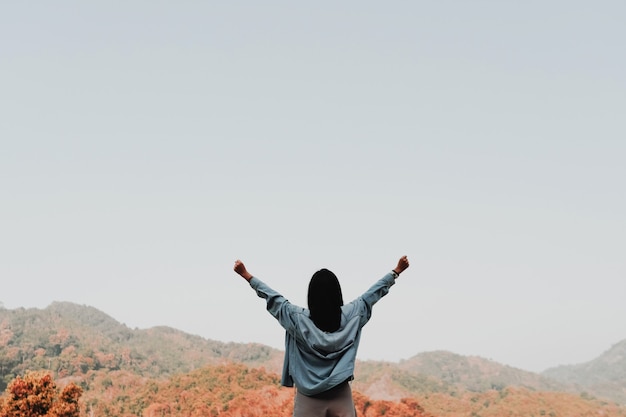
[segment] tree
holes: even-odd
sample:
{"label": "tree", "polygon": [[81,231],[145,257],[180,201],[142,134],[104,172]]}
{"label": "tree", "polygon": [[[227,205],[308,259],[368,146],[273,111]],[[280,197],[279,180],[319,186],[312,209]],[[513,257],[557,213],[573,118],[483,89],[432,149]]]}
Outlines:
{"label": "tree", "polygon": [[18,376],[7,387],[4,398],[0,398],[0,417],[79,417],[79,399],[82,394],[82,389],[73,383],[68,384],[60,393],[51,375],[44,373],[33,373],[28,373],[22,378]]}

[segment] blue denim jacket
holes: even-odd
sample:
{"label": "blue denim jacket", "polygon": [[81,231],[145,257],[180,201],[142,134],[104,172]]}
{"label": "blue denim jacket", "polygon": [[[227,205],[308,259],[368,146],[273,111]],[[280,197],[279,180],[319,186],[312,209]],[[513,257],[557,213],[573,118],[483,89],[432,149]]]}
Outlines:
{"label": "blue denim jacket", "polygon": [[249,283],[259,296],[267,301],[267,309],[279,322],[286,331],[285,338],[285,354],[281,385],[292,387],[294,383],[300,393],[310,396],[324,392],[347,380],[353,379],[355,361],[362,328],[370,319],[373,305],[388,293],[389,289],[395,282],[395,275],[390,272],[373,285],[361,296],[350,303],[343,306],[340,328],[336,332],[328,333],[318,329],[310,318],[308,309],[291,304],[286,298],[254,276]]}

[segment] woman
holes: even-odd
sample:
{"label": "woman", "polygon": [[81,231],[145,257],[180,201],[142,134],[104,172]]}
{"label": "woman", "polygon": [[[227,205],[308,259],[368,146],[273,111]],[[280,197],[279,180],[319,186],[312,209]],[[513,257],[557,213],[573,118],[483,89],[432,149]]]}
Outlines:
{"label": "woman", "polygon": [[355,361],[362,328],[370,318],[373,305],[386,295],[398,276],[410,266],[407,257],[403,256],[399,260],[396,267],[377,282],[360,297],[344,306],[340,284],[334,273],[325,269],[316,272],[310,280],[308,292],[308,309],[293,305],[284,297],[248,272],[244,264],[239,259],[235,262],[234,271],[247,280],[258,296],[266,300],[268,310],[279,322],[286,331],[285,344],[285,354],[281,384],[289,387],[296,386],[296,395],[293,416],[356,417],[349,381],[353,379]]}

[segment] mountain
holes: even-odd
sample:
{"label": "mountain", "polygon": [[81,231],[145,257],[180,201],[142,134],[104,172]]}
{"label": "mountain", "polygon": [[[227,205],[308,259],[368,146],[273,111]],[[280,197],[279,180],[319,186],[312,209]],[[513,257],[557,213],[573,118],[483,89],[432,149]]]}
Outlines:
{"label": "mountain", "polygon": [[[125,371],[114,371],[106,374],[99,372],[90,374],[88,385],[81,399],[83,414],[89,416],[142,417],[201,417],[212,416],[233,417],[292,416],[293,409],[294,389],[281,387],[279,376],[262,369],[250,368],[240,364],[232,363],[222,365],[209,366],[165,379],[143,378]],[[373,400],[353,390],[354,403],[359,416],[366,417],[434,417],[423,409],[415,399],[407,398],[397,401]],[[618,417],[615,413],[608,412],[606,417]]]}
{"label": "mountain", "polygon": [[370,361],[357,363],[355,387],[372,398],[383,399],[399,399],[407,396],[437,393],[449,395],[483,392],[494,390],[499,391],[509,387],[525,388],[534,391],[563,391],[572,392],[574,387],[531,372],[518,369],[475,356],[464,356],[445,351],[424,352],[398,363],[390,363]]}
{"label": "mountain", "polygon": [[[282,415],[294,392],[279,387],[278,376],[282,368],[283,352],[260,344],[225,343],[191,335],[169,327],[156,327],[148,329],[131,329],[95,308],[71,303],[56,302],[44,309],[0,309],[0,389],[4,389],[15,376],[31,371],[48,371],[61,381],[72,381],[83,387],[85,404],[100,415],[171,415],[162,410],[182,409],[181,398],[188,398],[192,408],[200,404],[215,404],[217,412],[223,413],[225,408],[238,409],[261,398],[271,399],[274,415]],[[586,415],[625,416],[626,408],[591,398],[588,392],[608,399],[624,386],[624,344],[620,343],[587,368],[588,373],[574,379],[581,368],[562,368],[555,376],[534,374],[478,357],[467,357],[444,351],[426,352],[400,362],[358,361],[353,386],[356,401],[363,407],[363,415],[437,415],[441,417],[463,415],[498,416],[515,408],[517,415]],[[599,385],[614,381],[614,391],[603,393],[590,389],[580,393],[586,377]],[[224,378],[226,382],[218,390],[213,383]],[[257,385],[247,391],[250,381],[258,381]],[[235,380],[239,386],[230,385]]]}
{"label": "mountain", "polygon": [[85,374],[90,371],[106,370],[113,371],[123,370],[150,377],[165,377],[193,370],[203,366],[231,361],[254,367],[264,366],[273,371],[279,370],[282,363],[282,352],[259,344],[225,343],[206,339],[167,327],[156,327],[148,329],[131,329],[95,308],[64,302],[55,302],[44,309],[0,309],[0,389],[4,390],[9,379],[28,370],[50,370],[61,376]]}
{"label": "mountain", "polygon": [[[157,327],[145,330],[132,330],[95,308],[69,303],[56,302],[44,309],[0,309],[0,372],[4,389],[15,376],[34,371],[51,372],[61,385],[73,381],[83,389],[81,415],[98,416],[185,416],[190,417],[212,415],[239,417],[243,416],[290,415],[293,405],[293,390],[280,386],[278,372],[282,367],[283,352],[258,344],[224,343],[201,338],[167,327]],[[398,401],[373,400],[355,390],[353,398],[361,416],[418,417],[433,417],[422,409],[415,400],[409,398]]]}
{"label": "mountain", "polygon": [[473,392],[482,392],[492,389],[499,390],[510,386],[525,387],[533,390],[550,391],[564,390],[567,386],[537,374],[497,363],[493,361],[476,356],[464,356],[444,351],[435,351],[422,353],[399,363],[399,368],[412,373],[430,376],[451,386],[460,387]]}
{"label": "mountain", "polygon": [[626,404],[626,340],[622,340],[613,346],[597,358],[585,363],[573,365],[560,366],[548,369],[542,373],[543,376],[568,384],[575,385],[579,390],[599,397],[608,398],[622,404]]}

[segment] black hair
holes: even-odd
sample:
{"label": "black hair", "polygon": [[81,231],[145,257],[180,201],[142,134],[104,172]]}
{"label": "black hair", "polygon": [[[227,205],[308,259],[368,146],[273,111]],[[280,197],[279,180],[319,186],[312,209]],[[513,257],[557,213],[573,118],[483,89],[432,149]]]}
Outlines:
{"label": "black hair", "polygon": [[308,293],[308,305],[311,318],[316,326],[321,330],[327,332],[333,332],[339,329],[341,320],[341,307],[343,303],[342,291],[338,279],[335,274],[327,269],[321,269],[313,275],[309,284]]}

